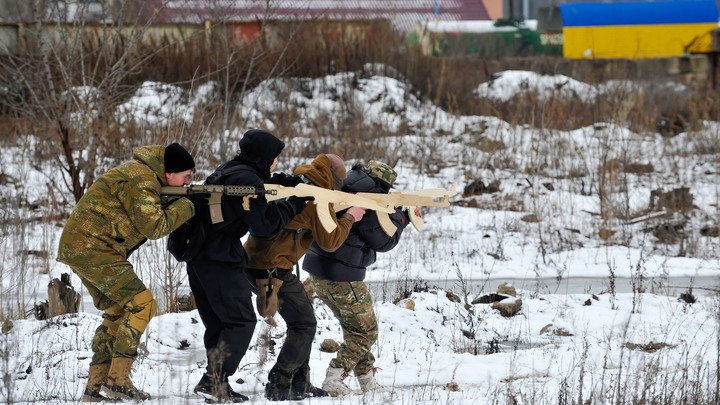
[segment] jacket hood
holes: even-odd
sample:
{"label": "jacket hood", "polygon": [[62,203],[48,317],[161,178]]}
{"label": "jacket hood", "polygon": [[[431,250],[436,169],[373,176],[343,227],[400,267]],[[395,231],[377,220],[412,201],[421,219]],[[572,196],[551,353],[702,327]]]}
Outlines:
{"label": "jacket hood", "polygon": [[165,176],[164,156],[165,152],[165,145],[153,145],[151,146],[144,146],[137,148],[133,151],[133,158],[145,164],[153,170],[162,185],[167,185],[167,180]]}
{"label": "jacket hood", "polygon": [[270,168],[275,158],[277,158],[285,147],[284,143],[272,134],[266,131],[260,130],[250,130],[245,133],[239,142],[240,152],[233,160],[241,162],[249,165],[256,169],[263,180],[270,178]]}
{"label": "jacket hood", "polygon": [[378,185],[379,180],[370,176],[362,170],[354,168],[348,172],[348,177],[344,180],[342,191],[355,193],[359,192],[382,193],[386,193],[390,190],[387,190],[379,184]]}
{"label": "jacket hood", "polygon": [[331,168],[331,160],[324,154],[319,154],[310,164],[297,167],[294,172],[295,175],[303,175],[311,181],[315,185],[322,188],[331,189],[333,188],[333,178]]}

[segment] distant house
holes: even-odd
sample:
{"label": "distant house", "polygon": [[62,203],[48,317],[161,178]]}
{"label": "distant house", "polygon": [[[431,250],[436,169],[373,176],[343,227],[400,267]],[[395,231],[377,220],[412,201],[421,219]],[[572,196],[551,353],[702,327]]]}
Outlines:
{"label": "distant house", "polygon": [[265,1],[251,0],[240,0],[229,2],[213,2],[197,0],[178,0],[170,2],[159,0],[133,0],[141,15],[158,23],[200,23],[204,21],[273,20],[296,19],[301,20],[324,19],[342,19],[353,20],[381,18],[389,20],[396,28],[406,32],[419,22],[435,19],[437,2],[437,18],[442,21],[475,20],[487,20],[500,17],[502,0],[425,0],[376,0],[370,1],[348,0],[290,0],[271,2],[268,9]]}
{"label": "distant house", "polygon": [[[127,22],[134,22],[138,16],[141,22],[151,22],[157,24],[202,24],[207,21],[224,22],[275,20],[353,20],[386,19],[396,28],[407,33],[418,22],[437,19],[441,21],[494,20],[503,17],[503,0],[289,0],[235,0],[229,1],[187,0],[57,0],[52,2],[40,3],[41,20],[57,22],[71,22],[78,13],[83,12],[83,20],[89,22],[113,22],[121,18]],[[18,23],[36,21],[31,3],[14,0],[0,0],[0,22]]]}
{"label": "distant house", "polygon": [[[191,0],[70,0],[42,3],[42,7],[34,9],[28,4],[14,0],[0,0],[0,22],[6,22],[6,26],[0,26],[0,54],[17,52],[19,41],[18,27],[39,20],[47,22],[71,24],[83,12],[83,22],[89,23],[85,30],[100,29],[105,24],[124,20],[126,27],[135,23],[150,24],[144,40],[150,41],[166,38],[182,41],[188,38],[202,36],[208,39],[210,34],[223,33],[233,40],[252,41],[262,34],[267,42],[272,45],[292,26],[317,31],[319,35],[331,39],[342,35],[358,40],[363,40],[391,27],[408,34],[415,25],[429,21],[477,22],[482,21],[490,22],[502,17],[502,0],[272,0],[237,0],[227,1]],[[48,31],[58,28],[47,26]]]}

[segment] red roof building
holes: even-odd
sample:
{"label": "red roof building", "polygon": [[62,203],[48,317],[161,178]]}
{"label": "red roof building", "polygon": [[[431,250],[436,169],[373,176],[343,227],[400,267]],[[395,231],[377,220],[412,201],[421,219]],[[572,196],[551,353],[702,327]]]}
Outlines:
{"label": "red roof building", "polygon": [[275,20],[282,19],[365,19],[384,18],[390,20],[398,30],[408,31],[417,23],[435,19],[437,2],[437,18],[444,21],[473,20],[484,20],[499,18],[488,13],[488,8],[493,9],[498,0],[431,0],[283,0],[271,1],[269,8],[265,0],[237,0],[233,1],[211,0],[138,0],[136,4],[145,20],[153,19],[154,23],[201,23],[206,20],[217,21],[239,21],[271,19]]}

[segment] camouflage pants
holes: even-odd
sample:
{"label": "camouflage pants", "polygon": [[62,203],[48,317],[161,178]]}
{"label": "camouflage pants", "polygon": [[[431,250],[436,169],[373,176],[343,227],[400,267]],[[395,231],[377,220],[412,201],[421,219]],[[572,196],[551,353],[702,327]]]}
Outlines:
{"label": "camouflage pants", "polygon": [[378,326],[373,307],[372,299],[366,285],[363,281],[345,282],[339,282],[327,280],[312,276],[311,281],[313,287],[318,295],[331,310],[339,321],[343,332],[344,341],[336,357],[329,362],[331,367],[354,371],[356,376],[363,375],[373,369],[375,359],[371,352],[371,347],[378,339]]}
{"label": "camouflage pants", "polygon": [[[136,358],[141,336],[147,323],[154,313],[154,301],[150,295],[150,302],[138,302],[137,298],[138,294],[147,290],[144,284],[134,272],[129,261],[111,264],[88,267],[79,267],[73,266],[72,270],[81,278],[84,285],[93,299],[94,305],[103,312],[103,323],[96,329],[92,344],[93,356],[90,365],[109,364],[113,357]],[[137,315],[144,319],[138,323]],[[148,314],[148,305],[152,307]]]}

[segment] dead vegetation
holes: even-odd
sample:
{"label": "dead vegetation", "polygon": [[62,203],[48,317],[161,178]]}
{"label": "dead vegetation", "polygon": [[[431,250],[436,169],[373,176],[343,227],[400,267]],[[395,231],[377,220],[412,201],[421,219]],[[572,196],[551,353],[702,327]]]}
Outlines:
{"label": "dead vegetation", "polygon": [[[63,170],[48,186],[47,200],[11,202],[19,207],[44,207],[44,215],[60,225],[73,198],[78,199],[97,174],[125,159],[136,146],[178,140],[195,147],[204,167],[212,167],[234,151],[235,144],[221,144],[222,156],[207,152],[219,134],[246,129],[237,107],[244,95],[269,78],[287,79],[292,89],[312,97],[307,81],[346,71],[360,72],[355,78],[375,74],[396,78],[407,87],[403,102],[409,103],[411,96],[441,107],[450,114],[497,117],[513,126],[539,129],[533,156],[516,156],[509,153],[518,146],[494,138],[485,122],[465,129],[462,144],[491,156],[476,166],[515,173],[518,177],[513,194],[510,183],[468,172],[460,206],[523,212],[519,221],[542,231],[549,218],[547,210],[522,195],[561,192],[561,180],[577,179],[577,193],[601,200],[596,227],[586,233],[609,243],[622,243],[628,231],[620,227],[640,223],[639,228],[663,244],[686,243],[688,238],[687,216],[693,215],[692,189],[653,192],[643,210],[632,209],[626,201],[628,176],[654,176],[658,170],[653,163],[636,159],[632,154],[620,157],[604,156],[599,166],[563,166],[563,162],[584,152],[570,149],[565,141],[546,142],[554,129],[569,130],[591,126],[599,133],[610,123],[642,135],[659,133],[670,140],[679,133],[696,130],[702,122],[720,116],[720,96],[705,83],[687,83],[685,92],[669,91],[667,82],[681,81],[680,77],[669,76],[663,61],[575,61],[556,58],[507,58],[502,60],[427,57],[406,46],[403,36],[383,21],[364,22],[362,28],[366,35],[346,36],[357,21],[318,31],[324,21],[309,23],[288,23],[273,41],[261,36],[253,42],[236,41],[212,31],[211,37],[188,37],[181,43],[167,36],[150,42],[127,40],[118,33],[115,41],[101,42],[93,33],[52,44],[54,52],[46,52],[49,39],[38,36],[22,54],[0,57],[0,144],[18,145],[30,134],[40,135],[39,144],[26,146],[34,162],[56,161]],[[351,97],[338,97],[343,112],[334,116],[322,115],[313,120],[313,127],[303,132],[297,124],[300,107],[284,99],[273,113],[263,111],[275,126],[274,131],[285,139],[303,138],[291,153],[301,158],[329,151],[355,159],[383,158],[393,164],[402,158],[416,164],[419,170],[433,175],[452,164],[429,151],[445,148],[444,133],[433,133],[417,148],[421,153],[404,157],[380,140],[429,130],[402,124],[396,129],[370,122]],[[557,94],[544,99],[529,91],[502,102],[481,98],[474,92],[479,84],[492,80],[494,74],[508,70],[528,70],[550,75],[561,74],[589,84],[626,80],[641,83],[634,93],[621,86],[591,100]],[[192,119],[178,119],[156,125],[118,114],[119,107],[146,82],[168,83],[193,92],[208,82],[218,84],[212,95],[194,110]],[[699,132],[685,152],[688,156],[716,154],[719,149],[716,135]],[[708,218],[699,235],[717,237],[717,218]],[[0,186],[23,181],[0,170]],[[98,89],[83,96],[67,91],[82,86]],[[388,105],[390,112],[403,111],[404,105]],[[363,69],[369,63],[379,66],[379,70]],[[145,26],[137,23],[138,36]],[[475,166],[471,156],[464,163]]]}

